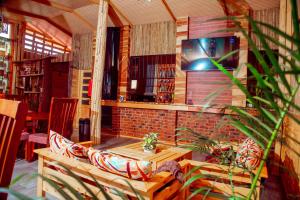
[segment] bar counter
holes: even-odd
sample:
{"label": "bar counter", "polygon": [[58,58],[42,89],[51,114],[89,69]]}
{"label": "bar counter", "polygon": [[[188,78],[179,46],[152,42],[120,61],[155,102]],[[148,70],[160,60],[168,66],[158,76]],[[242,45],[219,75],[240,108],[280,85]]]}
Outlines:
{"label": "bar counter", "polygon": [[[177,104],[167,104],[148,102],[139,102],[127,101],[123,102],[108,100],[102,100],[101,103],[102,106],[118,107],[123,108],[132,108],[143,109],[160,110],[181,111],[199,112],[201,111],[205,113],[225,114],[232,115],[236,115],[229,109],[225,108],[225,106],[216,106],[212,107],[204,108],[204,106],[198,105]],[[253,114],[255,114],[255,110],[252,108],[244,108],[244,109]]]}

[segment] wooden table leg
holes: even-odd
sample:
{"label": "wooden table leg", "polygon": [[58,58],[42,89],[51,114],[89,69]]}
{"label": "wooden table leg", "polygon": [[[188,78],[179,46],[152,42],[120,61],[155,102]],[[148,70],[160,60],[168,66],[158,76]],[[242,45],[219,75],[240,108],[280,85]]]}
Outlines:
{"label": "wooden table leg", "polygon": [[[44,182],[43,179],[39,176],[38,175],[37,182],[37,197],[45,197],[45,191],[43,190],[44,184],[43,186]],[[38,173],[39,175],[43,175],[44,160],[43,156],[39,156],[38,161]]]}

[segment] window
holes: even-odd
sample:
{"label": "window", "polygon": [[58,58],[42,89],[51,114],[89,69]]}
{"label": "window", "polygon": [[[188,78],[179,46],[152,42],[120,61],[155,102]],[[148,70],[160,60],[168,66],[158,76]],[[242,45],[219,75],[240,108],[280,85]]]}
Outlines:
{"label": "window", "polygon": [[65,46],[54,41],[50,38],[43,34],[33,30],[27,28],[25,32],[25,41],[24,46],[26,51],[33,53],[52,56],[50,55],[62,55],[70,53],[70,50]]}

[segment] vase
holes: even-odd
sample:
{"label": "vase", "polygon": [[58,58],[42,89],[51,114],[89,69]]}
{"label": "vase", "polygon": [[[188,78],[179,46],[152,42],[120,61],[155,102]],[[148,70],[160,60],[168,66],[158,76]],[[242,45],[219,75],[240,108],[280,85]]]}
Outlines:
{"label": "vase", "polygon": [[156,153],[156,149],[151,150],[145,149],[144,150],[145,153],[154,154]]}

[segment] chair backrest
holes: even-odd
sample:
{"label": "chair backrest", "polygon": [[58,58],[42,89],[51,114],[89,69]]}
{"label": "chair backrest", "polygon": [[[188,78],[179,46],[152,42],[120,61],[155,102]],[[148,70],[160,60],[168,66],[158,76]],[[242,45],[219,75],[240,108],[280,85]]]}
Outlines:
{"label": "chair backrest", "polygon": [[75,115],[78,102],[78,99],[64,98],[57,98],[53,97],[51,100],[48,129],[48,135],[50,132],[50,130],[54,131],[69,139],[70,139],[73,131],[72,126],[73,128],[73,123]]}
{"label": "chair backrest", "polygon": [[[28,109],[27,104],[22,102],[3,99],[0,99],[0,187],[7,187],[10,183],[13,171],[15,161],[22,130],[23,130]],[[0,199],[6,199],[6,194],[0,193]]]}

